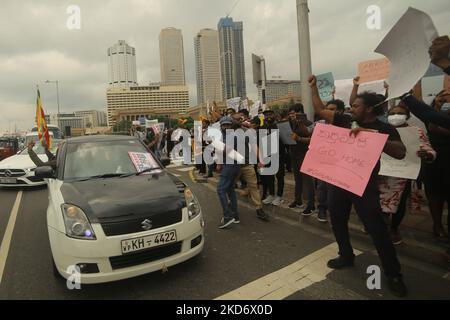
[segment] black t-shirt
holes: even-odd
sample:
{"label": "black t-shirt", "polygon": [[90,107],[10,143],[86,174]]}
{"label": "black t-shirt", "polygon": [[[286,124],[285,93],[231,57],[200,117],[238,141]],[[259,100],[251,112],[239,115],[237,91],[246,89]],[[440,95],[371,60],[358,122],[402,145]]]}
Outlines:
{"label": "black t-shirt", "polygon": [[[305,156],[307,152],[309,147],[305,144],[298,141],[295,145],[290,145],[289,148],[291,156],[291,157],[295,158],[299,158],[303,159]],[[291,129],[293,133],[300,137],[305,137],[301,132],[299,125],[297,123],[290,121]],[[305,126],[308,127],[312,125],[312,123],[306,120],[305,122]]]}
{"label": "black t-shirt", "polygon": [[[388,135],[388,141],[401,141],[401,138],[396,128],[387,123],[382,122],[377,119],[375,121],[370,123],[358,124],[361,127],[367,129],[377,130],[379,133]],[[351,115],[347,114],[341,114],[335,113],[333,125],[344,128],[350,129],[353,121]],[[369,183],[375,183],[380,169],[380,162],[379,160],[373,171],[370,179]]]}

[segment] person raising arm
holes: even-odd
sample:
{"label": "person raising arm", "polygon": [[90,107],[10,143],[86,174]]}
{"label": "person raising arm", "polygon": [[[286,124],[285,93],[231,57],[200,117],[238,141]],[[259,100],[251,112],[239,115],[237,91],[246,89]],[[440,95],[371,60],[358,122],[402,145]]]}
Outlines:
{"label": "person raising arm", "polygon": [[[315,76],[309,77],[309,84],[312,90],[312,97],[314,109],[316,114],[327,122],[337,126],[352,129],[351,134],[356,135],[362,131],[378,132],[388,134],[389,138],[383,151],[388,155],[399,160],[403,159],[406,155],[406,148],[402,142],[396,129],[389,125],[377,120],[377,116],[383,111],[382,107],[385,101],[381,101],[375,93],[365,92],[357,96],[350,109],[351,115],[345,114],[342,115],[330,110],[326,109],[320,97],[317,85],[317,81]],[[356,128],[352,128],[354,123]]]}

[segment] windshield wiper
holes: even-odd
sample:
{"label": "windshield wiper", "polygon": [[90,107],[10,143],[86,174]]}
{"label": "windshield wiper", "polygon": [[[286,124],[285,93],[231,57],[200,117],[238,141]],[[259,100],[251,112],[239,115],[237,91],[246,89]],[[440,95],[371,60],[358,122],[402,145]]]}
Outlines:
{"label": "windshield wiper", "polygon": [[99,179],[103,179],[110,178],[119,177],[123,176],[123,174],[113,173],[108,173],[110,174],[106,174],[94,176],[89,177],[75,180],[78,181],[85,181]]}
{"label": "windshield wiper", "polygon": [[135,174],[133,175],[139,176],[143,174],[151,172],[156,170],[160,170],[162,168],[156,167],[152,168],[149,168]]}

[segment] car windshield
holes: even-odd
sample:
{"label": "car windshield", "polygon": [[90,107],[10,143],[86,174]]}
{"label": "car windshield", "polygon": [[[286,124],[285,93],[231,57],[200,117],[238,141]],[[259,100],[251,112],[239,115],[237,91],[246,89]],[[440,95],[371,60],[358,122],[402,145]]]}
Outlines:
{"label": "car windshield", "polygon": [[100,142],[73,144],[68,144],[67,148],[64,172],[64,180],[75,180],[98,177],[103,177],[121,175],[137,174],[145,170],[152,169],[159,169],[160,167],[157,162],[139,141],[135,140],[128,140],[124,141]]}

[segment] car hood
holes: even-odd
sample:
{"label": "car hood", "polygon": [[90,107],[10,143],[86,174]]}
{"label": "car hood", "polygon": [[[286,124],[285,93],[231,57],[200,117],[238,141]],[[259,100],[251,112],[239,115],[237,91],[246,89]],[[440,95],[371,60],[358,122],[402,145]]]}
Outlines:
{"label": "car hood", "polygon": [[150,217],[165,212],[180,210],[185,206],[184,190],[186,186],[178,178],[162,170],[160,173],[122,178],[98,179],[86,181],[74,182],[64,182],[60,189],[65,203],[74,205],[82,209],[92,223],[132,220],[143,217]]}
{"label": "car hood", "polygon": [[[36,168],[36,166],[29,156],[30,155],[14,155],[0,162],[0,169],[25,169]],[[45,162],[49,160],[48,159],[46,155],[39,155],[40,159]]]}

